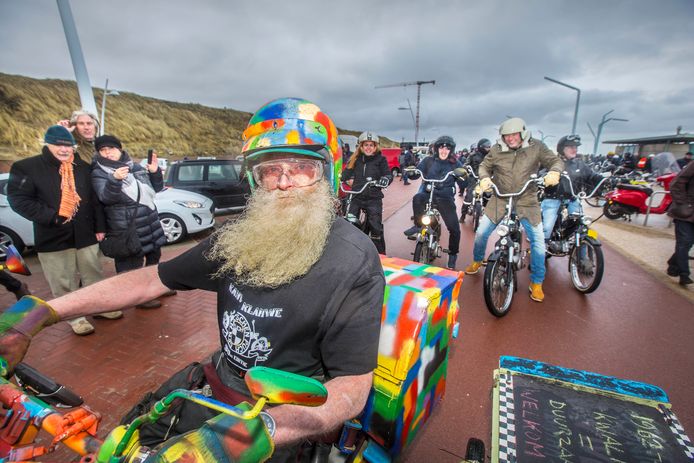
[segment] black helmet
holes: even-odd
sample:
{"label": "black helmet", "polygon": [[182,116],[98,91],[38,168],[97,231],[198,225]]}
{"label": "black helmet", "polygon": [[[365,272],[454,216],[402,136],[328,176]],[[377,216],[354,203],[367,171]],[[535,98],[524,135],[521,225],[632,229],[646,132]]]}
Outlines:
{"label": "black helmet", "polygon": [[452,137],[444,135],[436,139],[434,143],[434,154],[438,154],[438,150],[441,146],[445,145],[449,147],[451,153],[454,153],[455,151],[456,144]]}
{"label": "black helmet", "polygon": [[485,154],[489,152],[491,147],[491,143],[489,139],[483,138],[477,142],[477,149]]}
{"label": "black helmet", "polygon": [[580,135],[569,135],[561,137],[558,142],[557,147],[557,151],[559,156],[563,156],[563,149],[568,146],[573,146],[577,147],[581,145]]}

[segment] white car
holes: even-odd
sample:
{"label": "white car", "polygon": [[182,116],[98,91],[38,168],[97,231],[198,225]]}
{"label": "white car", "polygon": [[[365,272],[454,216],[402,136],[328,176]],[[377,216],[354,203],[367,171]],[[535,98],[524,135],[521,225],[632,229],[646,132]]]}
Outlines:
{"label": "white car", "polygon": [[[214,209],[212,200],[202,195],[188,191],[171,188],[166,188],[155,195],[155,204],[159,213],[159,217],[166,236],[168,244],[177,243],[185,239],[187,235],[205,230],[214,226]],[[31,222],[18,214],[10,208],[7,198],[7,186],[9,174],[0,174],[0,244],[7,245],[13,243],[21,254],[26,247],[32,247],[34,243],[33,226]],[[0,260],[4,259],[4,252],[0,251]]]}

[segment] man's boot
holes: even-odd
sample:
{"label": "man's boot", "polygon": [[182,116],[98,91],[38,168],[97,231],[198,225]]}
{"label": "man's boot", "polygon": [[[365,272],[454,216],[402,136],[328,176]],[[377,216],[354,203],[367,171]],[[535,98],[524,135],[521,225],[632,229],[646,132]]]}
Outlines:
{"label": "man's boot", "polygon": [[479,270],[483,262],[479,261],[473,261],[470,265],[466,267],[465,272],[467,274],[476,274]]}
{"label": "man's boot", "polygon": [[455,269],[457,254],[449,254],[447,268],[450,269]]}
{"label": "man's boot", "polygon": [[77,335],[82,336],[90,334],[95,331],[94,327],[87,321],[85,317],[79,317],[79,318],[67,321],[70,325],[73,331]]}
{"label": "man's boot", "polygon": [[542,287],[542,283],[531,283],[529,288],[530,294],[530,298],[535,301],[538,302],[543,302],[544,298],[544,295]]}
{"label": "man's boot", "polygon": [[26,283],[22,282],[20,287],[16,290],[11,292],[15,295],[17,300],[21,299],[22,297],[27,295],[31,295],[31,294]]}

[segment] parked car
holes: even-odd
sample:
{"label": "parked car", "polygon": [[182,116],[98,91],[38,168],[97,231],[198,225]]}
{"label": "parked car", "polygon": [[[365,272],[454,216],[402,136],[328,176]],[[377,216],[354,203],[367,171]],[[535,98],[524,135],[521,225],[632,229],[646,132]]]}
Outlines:
{"label": "parked car", "polygon": [[[178,243],[191,234],[205,230],[214,226],[214,206],[212,200],[204,196],[188,191],[172,188],[167,188],[157,193],[154,201],[159,213],[159,217],[165,232],[168,244]],[[21,254],[26,248],[34,246],[33,224],[10,208],[7,198],[7,185],[9,174],[0,174],[0,244],[6,245],[13,244]],[[4,259],[4,253],[0,250],[0,260]]]}
{"label": "parked car", "polygon": [[401,153],[401,148],[382,148],[381,151],[382,154],[386,159],[388,163],[388,167],[391,173],[394,178],[400,174],[400,170],[399,157]]}
{"label": "parked car", "polygon": [[171,164],[169,167],[165,182],[165,186],[191,191],[205,196],[213,200],[216,211],[234,212],[244,210],[251,192],[249,183],[245,177],[241,175],[242,162],[237,160],[213,159],[197,159],[195,160],[185,160]]}
{"label": "parked car", "polygon": [[[7,185],[9,177],[9,173],[4,173],[0,175],[0,244],[6,246],[12,243],[21,254],[26,247],[34,246],[33,223],[16,213],[9,205],[7,198]],[[5,260],[5,252],[0,249],[0,260]]]}

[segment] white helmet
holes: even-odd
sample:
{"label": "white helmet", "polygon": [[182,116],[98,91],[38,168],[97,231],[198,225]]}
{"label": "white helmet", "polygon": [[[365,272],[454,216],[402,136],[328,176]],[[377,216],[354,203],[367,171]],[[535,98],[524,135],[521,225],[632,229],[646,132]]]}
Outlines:
{"label": "white helmet", "polygon": [[364,131],[358,138],[358,143],[361,144],[362,142],[369,141],[376,142],[374,143],[379,144],[379,138],[377,134],[373,132],[368,131]]}
{"label": "white helmet", "polygon": [[527,130],[525,122],[522,118],[514,117],[508,119],[501,124],[499,128],[499,133],[501,136],[499,143],[505,152],[509,149],[503,140],[503,136],[516,133],[520,133],[523,147],[527,147],[530,136],[530,132]]}

